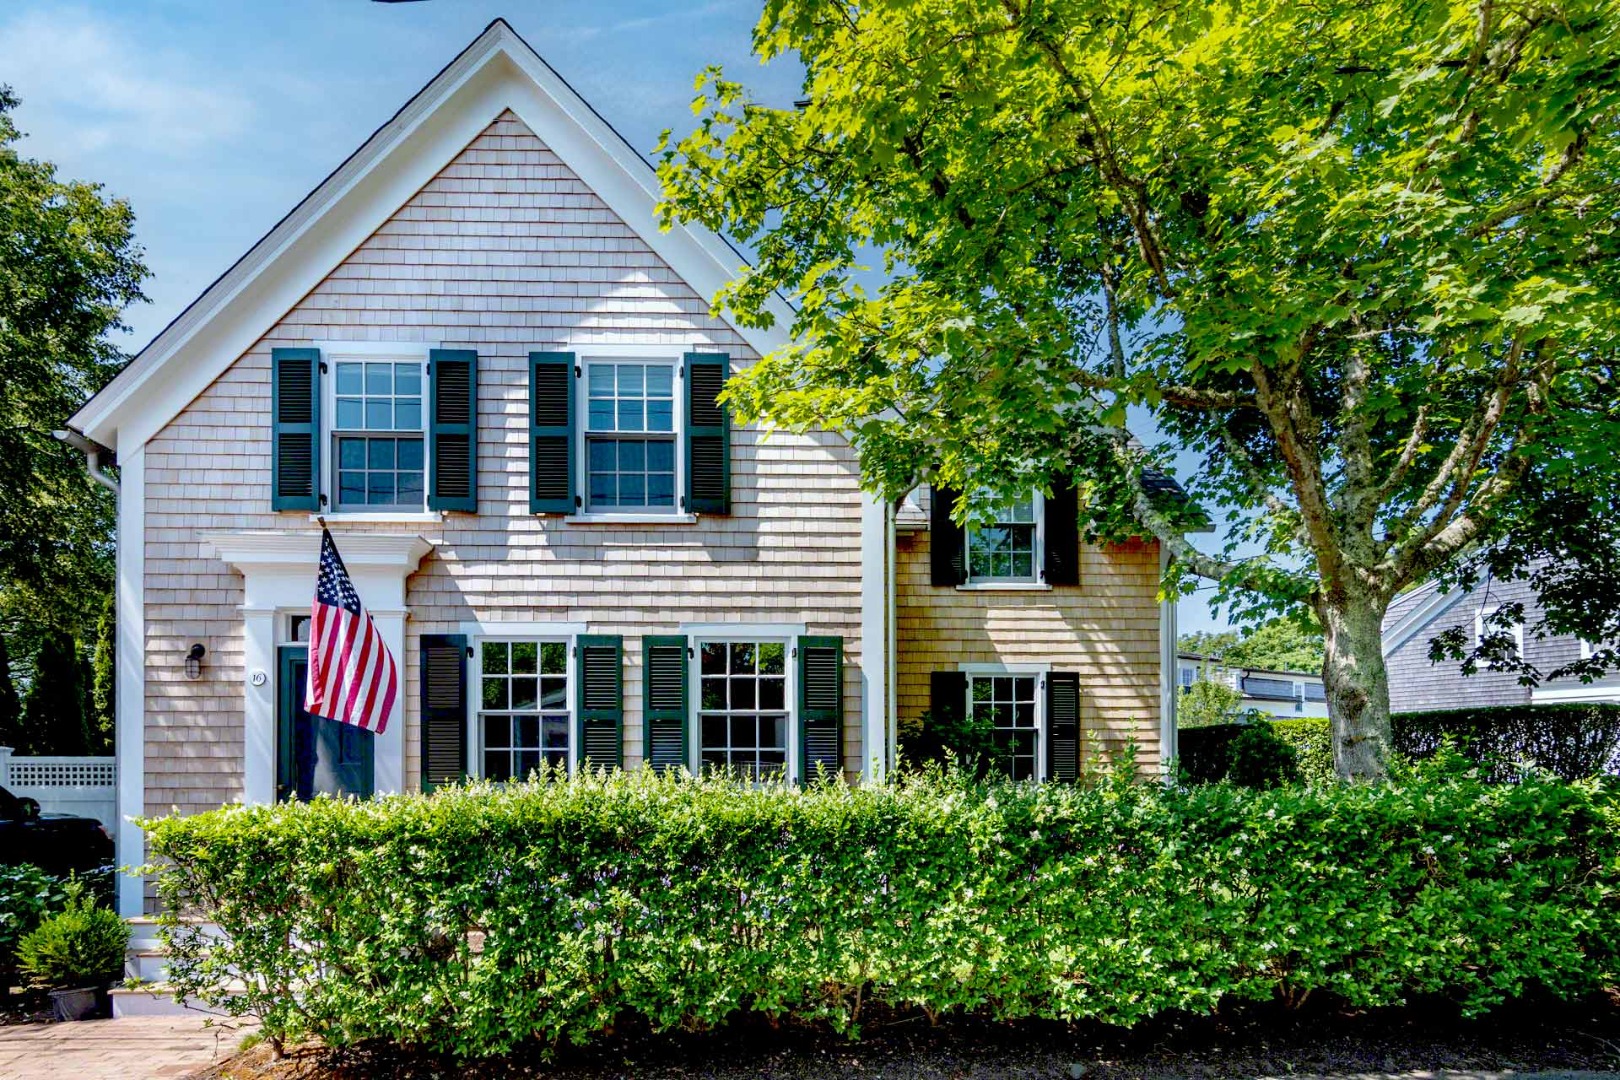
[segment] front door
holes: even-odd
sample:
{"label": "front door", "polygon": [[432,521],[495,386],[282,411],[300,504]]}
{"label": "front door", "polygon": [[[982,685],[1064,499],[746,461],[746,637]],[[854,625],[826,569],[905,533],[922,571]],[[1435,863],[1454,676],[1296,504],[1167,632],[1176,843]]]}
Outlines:
{"label": "front door", "polygon": [[361,728],[310,715],[304,708],[308,669],[307,646],[285,646],[280,653],[278,724],[277,801],[298,800],[306,802],[318,794],[369,797],[373,792],[374,734]]}

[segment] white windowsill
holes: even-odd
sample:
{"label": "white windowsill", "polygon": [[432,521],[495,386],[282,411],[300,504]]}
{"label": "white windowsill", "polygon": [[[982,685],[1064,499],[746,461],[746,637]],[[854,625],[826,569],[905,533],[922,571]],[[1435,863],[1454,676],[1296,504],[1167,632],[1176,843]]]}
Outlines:
{"label": "white windowsill", "polygon": [[571,525],[693,525],[697,523],[698,515],[687,513],[584,513],[565,516],[564,523]]}
{"label": "white windowsill", "polygon": [[1032,591],[1050,591],[1054,587],[1044,582],[994,581],[972,582],[956,586],[957,591],[1009,592]]}
{"label": "white windowsill", "polygon": [[329,523],[344,522],[366,524],[393,523],[413,524],[436,523],[441,522],[446,514],[441,511],[403,512],[379,511],[375,512],[341,512],[335,511],[322,514],[310,514],[308,520],[312,523],[318,523],[323,516]]}

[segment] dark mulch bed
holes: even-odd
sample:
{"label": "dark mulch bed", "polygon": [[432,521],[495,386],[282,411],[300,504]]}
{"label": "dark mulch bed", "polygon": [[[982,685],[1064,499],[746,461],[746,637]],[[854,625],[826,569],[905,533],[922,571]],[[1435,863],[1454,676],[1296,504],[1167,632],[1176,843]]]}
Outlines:
{"label": "dark mulch bed", "polygon": [[0,982],[0,1027],[18,1024],[50,1021],[53,1017],[49,996],[41,991],[26,991],[16,986],[6,986]]}
{"label": "dark mulch bed", "polygon": [[960,1018],[931,1027],[923,1017],[881,1015],[870,1018],[858,1043],[810,1027],[772,1026],[754,1019],[698,1036],[623,1032],[588,1049],[563,1048],[549,1065],[539,1054],[465,1065],[406,1055],[388,1046],[335,1051],[306,1047],[275,1063],[262,1045],[189,1080],[355,1080],[386,1077],[456,1077],[483,1080],[544,1076],[565,1080],[697,1080],[872,1078],[876,1080],[949,1080],[1210,1078],[1429,1071],[1525,1071],[1620,1070],[1620,999],[1612,997],[1577,1004],[1521,1002],[1482,1019],[1464,1021],[1442,1006],[1349,1012],[1326,1007],[1291,1013],[1272,1006],[1232,1009],[1212,1017],[1163,1017],[1126,1031],[1097,1025],[999,1024]]}

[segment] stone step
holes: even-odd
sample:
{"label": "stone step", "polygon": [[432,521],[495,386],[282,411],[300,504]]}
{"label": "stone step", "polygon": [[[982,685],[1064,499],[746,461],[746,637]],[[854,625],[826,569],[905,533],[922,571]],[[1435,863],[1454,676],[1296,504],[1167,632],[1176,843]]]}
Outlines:
{"label": "stone step", "polygon": [[[182,1002],[176,1000],[172,987],[165,983],[150,983],[134,989],[123,987],[113,988],[109,994],[114,1019],[139,1016],[199,1016],[208,1014],[212,1011],[199,1002]],[[245,987],[239,981],[228,988],[234,994],[240,993]]]}

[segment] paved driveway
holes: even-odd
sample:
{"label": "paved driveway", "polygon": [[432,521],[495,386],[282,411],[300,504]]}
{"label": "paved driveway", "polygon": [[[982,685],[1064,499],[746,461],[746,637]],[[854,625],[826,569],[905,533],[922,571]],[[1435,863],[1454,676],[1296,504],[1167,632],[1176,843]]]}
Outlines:
{"label": "paved driveway", "polygon": [[163,1016],[48,1024],[24,1024],[0,1027],[0,1077],[4,1080],[170,1080],[232,1054],[240,1040],[240,1032],[204,1026],[204,1018]]}

